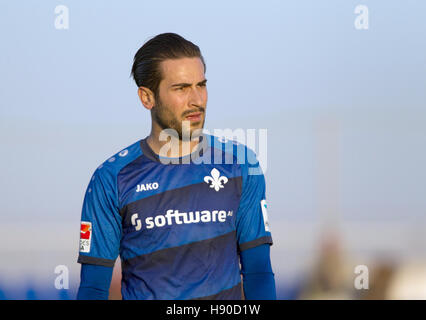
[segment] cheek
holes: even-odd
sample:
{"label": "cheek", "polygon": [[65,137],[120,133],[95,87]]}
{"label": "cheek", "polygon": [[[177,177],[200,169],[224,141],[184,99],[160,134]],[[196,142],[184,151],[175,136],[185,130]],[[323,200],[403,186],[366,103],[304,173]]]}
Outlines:
{"label": "cheek", "polygon": [[181,96],[175,96],[170,98],[167,105],[171,113],[172,113],[177,117],[179,118],[180,117],[182,113],[186,108],[187,99],[183,95]]}
{"label": "cheek", "polygon": [[174,112],[179,109],[179,107],[185,100],[183,96],[178,94],[170,94],[165,97],[160,100],[162,100],[162,104],[167,107],[170,111]]}

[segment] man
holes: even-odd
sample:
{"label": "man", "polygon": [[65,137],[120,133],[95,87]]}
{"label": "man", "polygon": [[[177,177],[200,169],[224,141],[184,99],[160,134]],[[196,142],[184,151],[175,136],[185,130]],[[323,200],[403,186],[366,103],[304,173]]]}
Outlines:
{"label": "man", "polygon": [[255,155],[243,145],[231,141],[227,142],[203,133],[207,100],[207,95],[204,60],[197,46],[174,33],[164,33],[153,38],[143,45],[135,55],[132,73],[138,88],[138,94],[143,106],[151,112],[152,126],[150,135],[124,149],[106,161],[95,171],[86,192],[82,211],[79,261],[82,265],[78,299],[107,299],[114,263],[119,254],[122,262],[122,299],[242,299],[241,273],[243,277],[243,291],[246,299],[275,299],[275,282],[271,267],[269,250],[272,240],[267,221],[264,178],[258,162],[241,161],[241,154],[247,157]]}

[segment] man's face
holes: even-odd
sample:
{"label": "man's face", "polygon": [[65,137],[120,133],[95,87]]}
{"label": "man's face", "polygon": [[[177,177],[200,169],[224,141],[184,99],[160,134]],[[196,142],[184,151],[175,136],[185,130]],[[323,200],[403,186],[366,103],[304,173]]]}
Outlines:
{"label": "man's face", "polygon": [[204,125],[207,100],[207,95],[206,80],[204,74],[204,66],[200,58],[181,58],[183,59],[166,60],[161,63],[162,74],[163,78],[159,85],[157,96],[155,101],[155,105],[152,109],[153,120],[163,129],[175,129],[179,135],[181,140],[183,131],[182,124],[183,121],[188,121],[191,137],[194,130],[202,129]]}

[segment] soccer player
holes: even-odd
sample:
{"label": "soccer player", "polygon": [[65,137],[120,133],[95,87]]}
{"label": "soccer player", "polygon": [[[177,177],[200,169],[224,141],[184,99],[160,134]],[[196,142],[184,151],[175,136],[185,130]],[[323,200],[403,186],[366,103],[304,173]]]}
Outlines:
{"label": "soccer player", "polygon": [[123,299],[243,299],[276,299],[274,275],[271,268],[270,255],[271,235],[267,219],[264,176],[257,161],[253,152],[244,145],[209,135],[202,131],[205,121],[207,98],[205,63],[198,46],[174,33],[163,33],[147,41],[136,53],[131,73],[137,85],[139,98],[146,109],[150,110],[152,125],[150,135],[136,142],[112,156],[96,169],[87,188],[82,209],[79,256],[78,261],[81,265],[81,280],[77,299],[107,299],[115,260],[120,255],[122,267],[122,283],[121,290]]}

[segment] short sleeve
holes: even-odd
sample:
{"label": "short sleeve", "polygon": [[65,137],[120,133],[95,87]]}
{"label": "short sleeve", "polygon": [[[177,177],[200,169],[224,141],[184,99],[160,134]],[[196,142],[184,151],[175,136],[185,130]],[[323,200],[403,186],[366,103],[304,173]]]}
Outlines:
{"label": "short sleeve", "polygon": [[119,211],[116,180],[113,174],[105,167],[96,171],[93,175],[85,194],[81,216],[80,241],[78,262],[83,263],[99,265],[110,267],[114,266],[115,261],[119,253],[122,230],[121,219]]}
{"label": "short sleeve", "polygon": [[[266,243],[272,245],[272,239],[267,215],[266,192],[265,179],[259,163],[256,158],[254,166],[249,163],[242,164],[242,192],[239,206],[236,218],[236,226],[238,246],[239,251],[249,249]],[[251,153],[251,159],[255,158],[255,154],[250,149],[246,149]]]}

